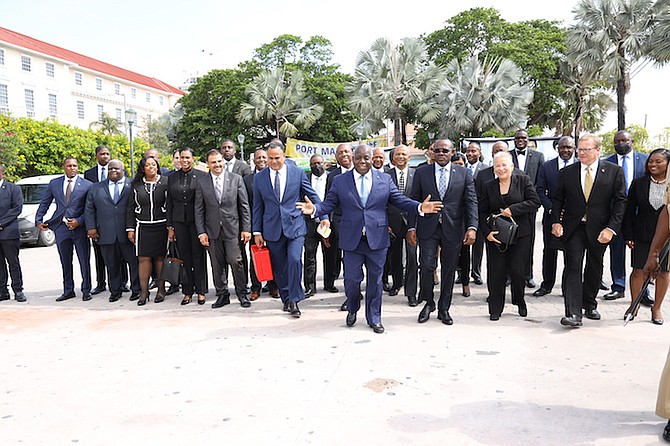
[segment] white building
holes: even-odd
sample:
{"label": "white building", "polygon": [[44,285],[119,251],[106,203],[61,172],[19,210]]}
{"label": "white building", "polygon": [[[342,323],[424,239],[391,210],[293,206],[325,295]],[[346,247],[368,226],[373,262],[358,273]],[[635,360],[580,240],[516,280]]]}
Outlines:
{"label": "white building", "polygon": [[171,110],[184,92],[157,79],[142,75],[35,39],[4,28],[0,27],[0,113],[9,113],[15,117],[29,117],[38,120],[53,118],[61,123],[87,129],[91,123],[99,120],[103,112],[117,119],[121,123],[125,122],[125,109],[132,108],[137,112],[138,126],[142,127],[148,119],[154,119]]}

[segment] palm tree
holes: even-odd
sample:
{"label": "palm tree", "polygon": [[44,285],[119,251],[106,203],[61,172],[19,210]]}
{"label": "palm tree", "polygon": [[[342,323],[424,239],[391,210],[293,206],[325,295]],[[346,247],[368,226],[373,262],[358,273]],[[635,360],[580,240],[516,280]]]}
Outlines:
{"label": "palm tree", "polygon": [[494,129],[502,133],[523,125],[527,119],[528,107],[533,98],[533,91],[529,86],[521,84],[522,70],[508,59],[486,59],[482,62],[476,57],[472,57],[461,64],[456,58],[447,64],[448,77],[443,90],[438,99],[441,106],[439,120],[440,134],[458,133],[470,136],[479,136],[485,131]]}
{"label": "palm tree", "polygon": [[581,0],[573,10],[577,23],[568,29],[568,55],[574,64],[599,73],[600,77],[616,85],[617,99],[618,129],[625,130],[625,97],[629,90],[631,75],[651,62],[661,65],[670,60],[670,0]]}
{"label": "palm tree", "polygon": [[294,71],[287,73],[280,67],[259,73],[247,87],[245,92],[249,101],[242,103],[237,116],[239,122],[245,124],[259,124],[265,122],[271,122],[277,138],[281,133],[289,137],[298,133],[298,125],[308,128],[318,120],[323,111],[323,106],[313,103],[312,99],[306,95],[303,76],[300,71]]}
{"label": "palm tree", "polygon": [[89,129],[97,130],[101,131],[104,135],[121,135],[122,133],[119,129],[120,123],[116,119],[112,117],[108,114],[103,112],[100,120],[89,123]]}
{"label": "palm tree", "polygon": [[383,128],[385,118],[394,121],[394,145],[400,144],[405,122],[408,114],[415,114],[421,120],[434,120],[437,113],[435,105],[428,100],[437,94],[444,78],[443,70],[429,61],[426,46],[422,39],[414,38],[404,38],[399,46],[394,46],[390,40],[381,37],[372,44],[369,50],[359,53],[353,81],[344,88],[352,111],[363,117],[352,126],[352,131],[362,127],[365,133],[373,133]]}

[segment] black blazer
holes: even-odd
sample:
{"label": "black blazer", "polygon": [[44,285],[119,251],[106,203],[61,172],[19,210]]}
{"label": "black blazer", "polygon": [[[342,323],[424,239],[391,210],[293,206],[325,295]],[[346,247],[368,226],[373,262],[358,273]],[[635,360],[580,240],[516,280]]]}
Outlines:
{"label": "black blazer", "polygon": [[168,177],[168,192],[167,213],[166,217],[168,226],[172,226],[173,222],[184,223],[194,223],[195,219],[195,195],[197,187],[196,183],[199,177],[207,175],[205,172],[192,168],[189,172],[184,172],[181,170],[171,173]]}
{"label": "black blazer", "polygon": [[651,181],[651,175],[647,174],[642,177],[633,180],[628,192],[628,200],[625,214],[623,222],[623,231],[624,239],[636,241],[651,242],[656,229],[658,218],[661,212],[665,210],[665,206],[661,206],[657,211],[649,204],[649,193]]}
{"label": "black blazer", "polygon": [[[537,179],[540,167],[545,161],[543,153],[529,148],[526,148],[526,159],[525,166],[523,170],[531,179],[534,185],[538,184],[537,183]],[[515,167],[519,168],[517,149],[510,151],[513,161]]]}
{"label": "black blazer", "polygon": [[168,192],[167,177],[161,175],[156,184],[155,188],[150,195],[147,191],[146,184],[141,180],[131,184],[131,196],[129,196],[126,219],[126,229],[134,229],[137,222],[150,224],[166,222]]}
{"label": "black blazer", "polygon": [[511,177],[511,181],[508,193],[504,198],[501,194],[500,189],[499,180],[497,179],[488,182],[484,185],[481,197],[479,197],[479,218],[481,222],[480,227],[485,239],[491,231],[490,227],[485,223],[488,216],[492,214],[497,214],[502,210],[509,207],[512,213],[512,217],[518,225],[518,237],[529,236],[535,229],[535,214],[540,207],[541,203],[534,186],[529,177],[523,173],[513,173]]}
{"label": "black blazer", "polygon": [[584,216],[586,216],[586,232],[590,242],[596,246],[600,244],[597,240],[599,233],[605,228],[609,228],[619,234],[627,203],[624,175],[622,168],[608,161],[598,160],[597,172],[588,204],[585,200],[581,182],[581,163],[577,162],[559,171],[559,177],[556,195],[552,201],[552,223],[561,223],[563,227],[563,240],[567,239],[580,224]]}

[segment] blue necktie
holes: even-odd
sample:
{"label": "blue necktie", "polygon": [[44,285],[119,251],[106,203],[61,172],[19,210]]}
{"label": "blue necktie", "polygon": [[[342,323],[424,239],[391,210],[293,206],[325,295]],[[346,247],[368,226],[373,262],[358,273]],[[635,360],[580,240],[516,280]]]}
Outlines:
{"label": "blue necktie", "polygon": [[105,167],[106,166],[102,166],[101,169],[101,182],[106,180],[107,178]]}
{"label": "blue necktie", "polygon": [[629,185],[629,177],[627,165],[627,160],[628,156],[624,155],[622,159],[622,164],[621,166],[624,172],[625,181],[626,185],[626,193],[628,193]]}
{"label": "blue necktie", "polygon": [[360,180],[360,196],[362,204],[365,207],[367,201],[368,195],[367,190],[365,186],[365,177],[361,175]]}
{"label": "blue necktie", "polygon": [[120,196],[119,190],[119,186],[118,182],[115,182],[114,185],[113,200],[115,204],[118,203],[119,199],[119,194]]}
{"label": "blue necktie", "polygon": [[275,175],[274,187],[274,191],[277,198],[279,202],[281,202],[280,187],[280,175],[278,171],[277,171]]}
{"label": "blue necktie", "polygon": [[475,169],[475,165],[473,164],[471,164],[469,169],[472,176],[474,177]]}
{"label": "blue necktie", "polygon": [[447,188],[446,177],[446,173],[445,175],[446,168],[442,167],[440,169],[439,168],[440,172],[438,183],[438,191],[440,195],[441,200],[443,200],[446,194]]}
{"label": "blue necktie", "polygon": [[564,160],[564,166],[562,167],[567,167],[568,163],[568,160]]}

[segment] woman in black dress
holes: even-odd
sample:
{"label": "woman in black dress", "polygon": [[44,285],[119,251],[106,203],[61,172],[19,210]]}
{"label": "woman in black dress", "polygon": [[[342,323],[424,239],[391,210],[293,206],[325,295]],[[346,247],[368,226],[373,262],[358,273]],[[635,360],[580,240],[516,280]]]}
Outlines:
{"label": "woman in black dress", "polygon": [[534,216],[541,203],[532,182],[526,174],[513,174],[514,166],[511,155],[507,152],[499,152],[494,157],[494,171],[497,177],[484,185],[479,205],[479,218],[482,223],[492,214],[499,214],[505,217],[512,217],[518,225],[517,243],[504,247],[496,237],[499,231],[492,231],[487,224],[479,223],[486,241],[487,257],[487,273],[489,288],[489,297],[488,301],[490,320],[498,321],[504,308],[507,276],[511,277],[511,287],[512,303],[518,306],[518,314],[523,317],[527,317],[527,307],[524,299],[525,273],[526,264],[532,253],[531,235],[535,228]]}
{"label": "woman in black dress", "polygon": [[181,284],[183,295],[182,306],[190,303],[194,292],[198,294],[198,304],[204,304],[207,290],[207,281],[205,249],[199,242],[194,221],[195,215],[194,204],[197,179],[208,174],[193,168],[194,154],[192,148],[186,147],[177,151],[180,162],[180,169],[168,175],[168,188],[169,192],[167,210],[168,240],[176,242],[180,257],[184,262],[186,274],[186,281]]}
{"label": "woman in black dress", "polygon": [[[149,297],[149,280],[153,268],[159,278],[162,268],[163,259],[166,253],[167,245],[167,229],[166,220],[168,189],[167,178],[160,175],[160,167],[158,161],[152,157],[144,157],[140,162],[135,176],[132,183],[132,195],[128,202],[126,226],[129,240],[136,245],[136,251],[139,261],[139,277],[141,289],[141,295],[137,305],[144,305]],[[154,302],[158,303],[163,301],[166,293],[164,281],[159,280],[157,293]]]}
{"label": "woman in black dress", "polygon": [[[643,271],[654,235],[660,213],[665,209],[663,198],[667,187],[666,180],[667,168],[670,161],[670,151],[661,148],[651,152],[645,165],[645,175],[634,180],[629,187],[627,206],[623,224],[623,234],[627,245],[632,251],[631,260],[633,269],[630,278],[631,299],[635,300],[640,291],[646,276]],[[669,278],[668,261],[666,257],[655,280],[655,299],[652,308],[651,320],[654,324],[662,325],[664,321],[661,310],[661,304],[668,288]]]}

